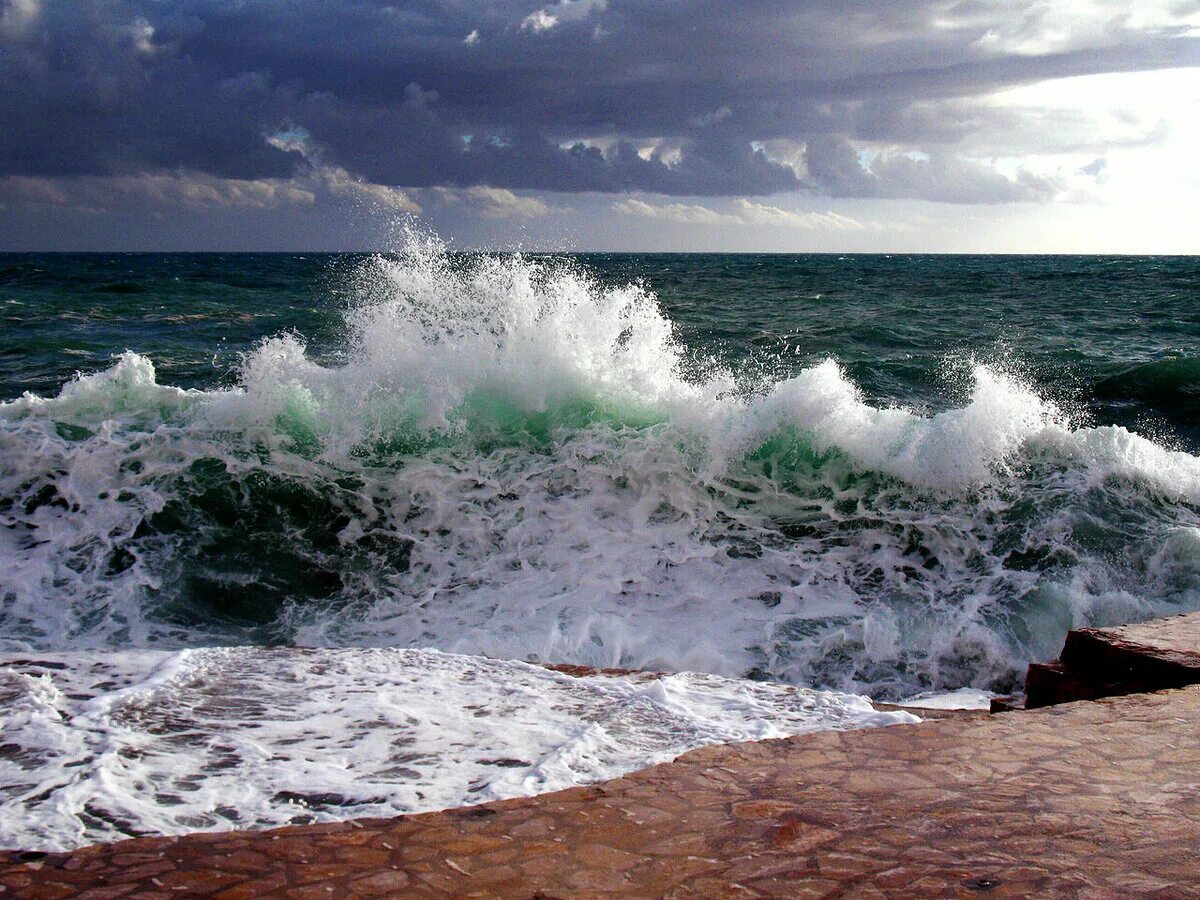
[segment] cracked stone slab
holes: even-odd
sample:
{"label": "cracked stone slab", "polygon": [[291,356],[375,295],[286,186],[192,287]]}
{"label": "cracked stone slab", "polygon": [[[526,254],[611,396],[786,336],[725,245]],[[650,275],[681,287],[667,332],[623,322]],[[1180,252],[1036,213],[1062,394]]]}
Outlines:
{"label": "cracked stone slab", "polygon": [[1200,683],[1200,613],[1192,613],[1132,625],[1078,629],[1068,633],[1060,659],[1049,663],[1036,663],[1030,666],[1026,681],[1027,706],[1033,707],[1127,693],[1162,690]]}

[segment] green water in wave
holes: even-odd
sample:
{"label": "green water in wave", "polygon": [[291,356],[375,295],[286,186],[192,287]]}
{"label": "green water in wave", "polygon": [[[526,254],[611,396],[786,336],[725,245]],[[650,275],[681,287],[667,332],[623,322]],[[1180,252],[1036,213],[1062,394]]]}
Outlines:
{"label": "green water in wave", "polygon": [[[550,302],[562,259],[529,271],[542,311],[496,308],[477,335],[469,311],[439,331],[380,346],[368,365],[363,347],[389,327],[386,316],[356,332],[355,316],[377,302],[378,263],[355,256],[7,255],[0,266],[0,393],[11,399],[28,390],[51,404],[10,404],[1,424],[0,641],[11,647],[232,643],[430,646],[509,657],[711,671],[861,689],[889,698],[931,687],[1012,688],[1028,660],[1053,655],[1067,627],[1200,607],[1200,515],[1195,498],[1200,264],[1190,259],[603,255],[570,260],[582,295]],[[397,315],[435,318],[466,284],[436,270],[447,297],[408,302]],[[658,312],[603,304],[632,281],[654,296]],[[522,316],[558,316],[568,323],[542,338],[521,331]],[[660,346],[646,334],[661,313],[674,337]],[[53,400],[78,371],[104,374]],[[445,271],[476,272],[477,260],[451,256]],[[491,333],[517,349],[489,358]],[[969,375],[980,364],[997,375],[983,387]],[[303,336],[300,344],[261,344],[284,333]],[[127,348],[143,361],[113,362]]]}

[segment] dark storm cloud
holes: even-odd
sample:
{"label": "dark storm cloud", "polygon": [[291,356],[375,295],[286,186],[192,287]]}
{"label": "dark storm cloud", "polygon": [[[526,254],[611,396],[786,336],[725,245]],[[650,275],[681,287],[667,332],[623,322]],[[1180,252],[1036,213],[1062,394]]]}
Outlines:
{"label": "dark storm cloud", "polygon": [[[266,138],[279,131],[304,132],[324,160],[372,182],[418,187],[471,185],[564,191],[643,191],[682,195],[766,194],[803,188],[841,196],[908,197],[967,202],[1037,199],[1052,194],[1054,186],[1027,176],[1011,179],[955,156],[955,149],[1006,128],[1000,113],[974,100],[997,89],[1050,77],[1200,64],[1200,42],[1180,24],[1197,3],[1168,3],[1133,27],[1128,4],[1042,4],[1027,0],[900,0],[896,2],[611,0],[536,2],[256,0],[0,0],[0,176],[124,175],[181,169],[230,178],[280,178],[312,166],[312,158]],[[900,145],[915,151],[861,159],[851,140]],[[800,148],[792,166],[760,149],[771,141],[790,141]],[[1056,140],[1049,130],[1025,136],[1027,153]],[[1048,18],[1056,12],[1072,23],[1066,30]]]}

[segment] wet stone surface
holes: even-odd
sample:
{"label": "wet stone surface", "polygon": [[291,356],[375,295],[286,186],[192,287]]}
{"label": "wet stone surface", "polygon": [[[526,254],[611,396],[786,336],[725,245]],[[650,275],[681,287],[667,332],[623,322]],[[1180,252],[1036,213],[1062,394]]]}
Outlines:
{"label": "wet stone surface", "polygon": [[855,732],[825,732],[782,740],[699,749],[676,760],[602,785],[477,807],[385,820],[129,841],[66,853],[0,857],[0,886],[12,897],[344,897],[445,895],[513,897],[666,896],[1130,896],[1185,897],[1200,893],[1200,686],[995,715],[977,715]]}
{"label": "wet stone surface", "polygon": [[1114,695],[1172,689],[1200,683],[1200,613],[1190,613],[1137,624],[1104,628],[1087,628],[1070,631],[1059,660],[1029,665],[1026,681],[1026,705],[1031,708]]}
{"label": "wet stone surface", "polygon": [[1200,658],[1200,613],[1190,613],[1146,622],[1100,629],[1084,629],[1092,633],[1108,635],[1111,640],[1142,646],[1145,652],[1174,653]]}

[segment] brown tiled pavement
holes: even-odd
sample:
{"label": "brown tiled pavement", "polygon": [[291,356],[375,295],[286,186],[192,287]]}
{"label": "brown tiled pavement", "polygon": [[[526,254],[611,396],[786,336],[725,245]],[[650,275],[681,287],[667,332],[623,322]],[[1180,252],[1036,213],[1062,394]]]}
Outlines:
{"label": "brown tiled pavement", "polygon": [[[134,840],[62,854],[0,853],[0,890],[4,897],[354,897],[431,895],[521,897],[660,896],[959,896],[1200,897],[1200,685],[994,715],[978,714],[863,731],[818,733],[785,740],[703,748],[665,764],[598,786],[426,815],[284,829]],[[1132,646],[1185,665],[1200,646],[1199,615],[1086,636],[1085,644],[1118,647],[1117,669],[1088,669],[1122,690]]]}

